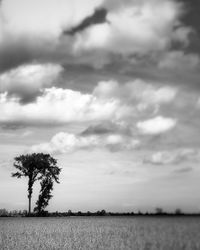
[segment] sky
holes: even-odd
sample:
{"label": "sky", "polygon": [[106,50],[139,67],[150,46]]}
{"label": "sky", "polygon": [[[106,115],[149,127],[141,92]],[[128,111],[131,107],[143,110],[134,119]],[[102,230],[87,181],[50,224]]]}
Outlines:
{"label": "sky", "polygon": [[[0,0],[0,207],[10,210],[27,208],[27,179],[18,180],[11,177],[14,159],[18,155],[39,152],[48,153],[58,160],[58,164],[62,169],[60,176],[60,184],[55,184],[52,199],[48,207],[49,211],[89,211],[95,211],[103,209],[110,211],[152,211],[158,206],[167,211],[174,211],[177,207],[188,212],[200,212],[199,182],[200,178],[200,138],[199,134],[200,122],[200,25],[199,13],[200,5],[199,0],[72,0]],[[39,187],[37,183],[34,188],[33,207],[38,195]]]}

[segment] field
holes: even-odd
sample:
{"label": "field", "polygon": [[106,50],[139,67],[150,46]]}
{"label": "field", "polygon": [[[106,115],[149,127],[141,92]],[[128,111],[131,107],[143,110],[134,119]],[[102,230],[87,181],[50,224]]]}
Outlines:
{"label": "field", "polygon": [[109,249],[116,250],[127,250],[131,249],[136,250],[163,250],[177,250],[181,249],[190,250],[200,250],[200,218],[190,217],[179,217],[173,218],[167,217],[163,218],[159,217],[63,217],[61,218],[0,218],[0,250],[22,250],[35,249],[39,250],[48,249],[48,250],[55,249],[61,250],[66,249],[82,250],[99,249],[105,250]]}

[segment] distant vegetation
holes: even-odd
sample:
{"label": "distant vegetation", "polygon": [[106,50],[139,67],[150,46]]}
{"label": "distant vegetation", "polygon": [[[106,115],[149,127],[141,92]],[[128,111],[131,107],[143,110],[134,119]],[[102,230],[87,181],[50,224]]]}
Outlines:
{"label": "distant vegetation", "polygon": [[182,212],[179,208],[177,210],[176,208],[174,212],[164,212],[162,208],[157,209],[156,207],[155,212],[144,212],[144,213],[140,211],[136,212],[108,212],[104,210],[93,212],[89,211],[85,212],[77,211],[79,212],[74,212],[70,210],[66,212],[57,212],[59,211],[53,212],[43,211],[43,212],[39,214],[37,213],[33,213],[30,215],[27,210],[17,210],[9,211],[5,209],[0,209],[0,217],[23,217],[30,216],[35,217],[39,216],[48,217],[52,217],[79,216],[183,216],[185,215],[190,216],[188,215],[195,216],[200,216],[200,213],[186,213]]}

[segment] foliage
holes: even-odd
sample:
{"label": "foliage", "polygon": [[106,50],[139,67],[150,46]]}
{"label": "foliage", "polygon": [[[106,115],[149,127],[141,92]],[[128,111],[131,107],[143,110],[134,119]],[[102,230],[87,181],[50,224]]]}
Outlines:
{"label": "foliage", "polygon": [[42,176],[41,169],[41,154],[28,154],[26,155],[21,155],[15,158],[14,167],[19,170],[18,171],[14,173],[12,173],[12,177],[16,177],[19,178],[24,177],[28,177],[28,197],[30,200],[32,195],[33,189],[33,185],[38,178],[39,180]]}
{"label": "foliage", "polygon": [[37,206],[36,211],[40,211],[48,205],[48,200],[52,197],[51,194],[50,194],[53,188],[53,181],[59,183],[59,175],[61,170],[57,165],[57,160],[56,160],[48,154],[39,153],[35,153],[31,154],[21,155],[17,157],[15,157],[14,167],[19,171],[12,173],[12,177],[16,177],[19,178],[24,177],[28,177],[28,188],[29,210],[29,215],[31,211],[31,200],[33,189],[33,185],[37,180],[41,180],[41,188],[39,197],[37,202]]}
{"label": "foliage", "polygon": [[41,187],[40,194],[38,198],[38,201],[36,203],[37,206],[33,210],[39,214],[41,214],[44,210],[47,205],[48,205],[49,201],[52,197],[51,192],[53,189],[53,183],[52,178],[46,178],[41,181]]}

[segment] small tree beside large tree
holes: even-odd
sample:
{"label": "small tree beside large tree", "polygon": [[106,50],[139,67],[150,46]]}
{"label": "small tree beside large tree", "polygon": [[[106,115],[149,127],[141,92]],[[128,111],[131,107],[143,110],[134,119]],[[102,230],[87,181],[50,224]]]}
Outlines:
{"label": "small tree beside large tree", "polygon": [[49,201],[52,196],[51,192],[53,189],[53,181],[59,182],[59,176],[61,169],[57,165],[57,160],[48,154],[38,153],[31,154],[21,155],[14,158],[14,166],[18,172],[12,173],[12,177],[18,177],[16,178],[27,177],[28,179],[28,198],[29,202],[28,209],[29,215],[31,212],[31,201],[33,190],[33,186],[36,181],[40,180],[41,188],[39,197],[36,203],[36,207],[34,210],[40,214],[48,204]]}

